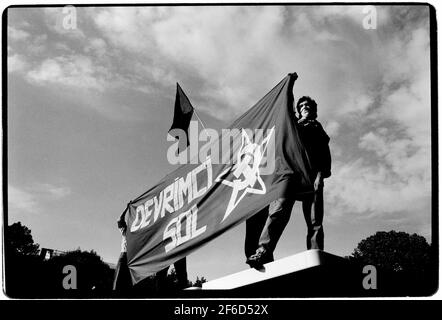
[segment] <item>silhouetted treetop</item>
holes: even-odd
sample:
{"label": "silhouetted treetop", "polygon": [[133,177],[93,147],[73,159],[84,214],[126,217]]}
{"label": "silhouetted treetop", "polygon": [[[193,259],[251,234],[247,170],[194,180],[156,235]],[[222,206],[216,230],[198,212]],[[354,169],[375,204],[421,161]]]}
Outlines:
{"label": "silhouetted treetop", "polygon": [[425,272],[430,265],[431,261],[431,255],[430,246],[424,237],[416,234],[411,235],[405,232],[388,231],[390,232],[381,231],[361,241],[352,254],[353,257],[365,264],[371,264],[386,270],[396,271]]}
{"label": "silhouetted treetop", "polygon": [[6,238],[6,242],[5,246],[7,252],[11,254],[22,255],[28,256],[29,255],[38,255],[39,249],[39,245],[35,243],[31,234],[31,230],[25,226],[20,223],[22,222],[17,222],[7,227]]}

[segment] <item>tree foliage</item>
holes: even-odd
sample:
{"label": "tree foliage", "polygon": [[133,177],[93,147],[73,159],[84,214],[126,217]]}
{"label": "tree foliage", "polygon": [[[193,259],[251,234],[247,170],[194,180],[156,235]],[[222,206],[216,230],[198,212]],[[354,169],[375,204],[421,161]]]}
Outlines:
{"label": "tree foliage", "polygon": [[416,234],[411,235],[405,232],[388,231],[390,232],[381,231],[361,241],[352,254],[352,257],[365,264],[370,264],[388,271],[394,271],[415,272],[422,273],[427,271],[431,263],[431,248],[424,237]]}
{"label": "tree foliage", "polygon": [[438,282],[437,267],[437,255],[433,247],[427,243],[426,239],[420,235],[394,231],[380,231],[361,241],[353,252],[349,260],[355,262],[360,266],[372,265],[376,267],[377,283],[377,290],[364,292],[380,296],[425,296],[430,295],[436,291]]}
{"label": "tree foliage", "polygon": [[39,249],[39,245],[34,242],[30,229],[20,223],[22,222],[17,222],[7,227],[6,234],[5,245],[7,254],[11,254],[25,256],[34,256],[38,255]]}
{"label": "tree foliage", "polygon": [[192,286],[195,287],[200,287],[200,288],[202,287],[203,283],[207,282],[207,281],[203,275],[200,279],[197,275],[196,281],[195,281]]}
{"label": "tree foliage", "polygon": [[[111,294],[114,271],[107,265],[95,251],[83,251],[79,249],[63,253],[48,260],[44,260],[39,254],[39,245],[34,242],[30,229],[18,222],[17,222],[7,227],[5,234],[6,260],[5,266],[6,284],[6,294],[16,298],[47,298],[80,297],[97,297],[110,296]],[[63,285],[63,279],[68,275],[62,270],[69,265],[76,269],[76,290],[67,290]]]}
{"label": "tree foliage", "polygon": [[[48,261],[39,255],[39,245],[34,242],[30,229],[18,222],[17,222],[7,227],[6,233],[5,244],[7,255],[5,269],[7,281],[6,293],[15,298],[92,298],[116,296],[112,289],[114,274],[114,270],[110,268],[94,250],[84,251],[79,248],[51,257]],[[197,277],[195,284],[188,280],[185,284],[177,275],[175,269],[171,268],[170,272],[153,275],[131,288],[130,292],[124,292],[129,297],[133,296],[140,297],[151,297],[176,295],[186,287],[196,286],[200,287],[207,280],[203,277]],[[75,289],[67,289],[62,285],[68,274],[63,271],[66,266],[73,266],[76,273],[76,280]]]}
{"label": "tree foliage", "polygon": [[112,284],[114,271],[109,267],[95,251],[83,251],[80,249],[75,249],[77,250],[69,251],[59,256],[55,256],[48,261],[48,264],[52,269],[57,271],[60,276],[56,284],[61,288],[62,286],[62,279],[65,275],[62,273],[63,267],[70,265],[75,267],[77,274],[77,285],[78,291],[85,293],[104,292],[110,292],[112,288]]}

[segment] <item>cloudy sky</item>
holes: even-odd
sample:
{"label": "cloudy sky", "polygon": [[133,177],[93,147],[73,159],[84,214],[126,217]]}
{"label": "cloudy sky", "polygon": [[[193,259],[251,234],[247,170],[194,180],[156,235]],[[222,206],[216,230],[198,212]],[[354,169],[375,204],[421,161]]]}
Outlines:
{"label": "cloudy sky", "polygon": [[[166,135],[172,121],[176,82],[180,83],[207,126],[218,129],[226,126],[256,102],[289,72],[297,72],[299,76],[294,89],[295,98],[308,94],[318,101],[319,119],[330,136],[333,161],[332,176],[326,181],[325,198],[326,251],[340,255],[349,255],[360,240],[381,230],[394,230],[420,234],[431,240],[431,141],[429,8],[424,6],[400,7],[376,6],[377,24],[375,29],[364,29],[365,7],[353,6],[267,6],[225,7],[88,7],[76,9],[76,28],[72,28],[71,10],[59,8],[14,8],[8,10],[8,183],[9,223],[19,221],[31,228],[34,238],[41,246],[63,250],[75,249],[96,250],[107,262],[117,262],[120,238],[115,221],[128,202],[147,190],[174,168],[166,162],[167,141]],[[197,275],[211,279],[245,269],[243,250],[244,225],[226,233],[188,257],[189,280],[194,281]],[[276,259],[304,251],[305,224],[298,203],[275,253]],[[229,259],[225,259],[227,247]]]}

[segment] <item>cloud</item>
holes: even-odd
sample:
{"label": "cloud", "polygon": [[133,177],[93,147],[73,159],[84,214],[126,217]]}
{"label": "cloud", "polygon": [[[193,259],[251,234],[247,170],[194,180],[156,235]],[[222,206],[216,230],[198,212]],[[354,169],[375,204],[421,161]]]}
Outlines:
{"label": "cloud", "polygon": [[65,186],[57,186],[50,184],[45,183],[43,184],[37,184],[32,187],[33,190],[42,197],[53,200],[59,200],[71,195],[71,189]]}
{"label": "cloud", "polygon": [[41,34],[33,36],[32,41],[31,41],[26,48],[26,55],[37,57],[41,57],[48,53],[48,45],[49,43],[47,34]]}
{"label": "cloud", "polygon": [[44,60],[38,68],[28,71],[27,78],[32,82],[38,84],[49,84],[65,86],[71,86],[81,88],[90,88],[98,90],[104,90],[104,80],[99,73],[100,71],[92,62],[90,58],[82,55],[69,55],[67,56],[61,56],[54,58],[49,58]]}
{"label": "cloud", "polygon": [[[315,88],[311,93],[324,108],[320,113],[325,117],[329,116],[333,107],[339,102],[340,112],[344,112],[343,104],[360,112],[369,106],[370,92],[365,85],[370,78],[376,77],[378,58],[370,37],[359,20],[364,16],[363,7],[354,6],[344,7],[335,6],[301,7],[268,6],[256,7],[146,7],[106,8],[78,8],[79,25],[88,26],[87,19],[92,20],[100,35],[92,35],[90,29],[83,29],[82,33],[89,36],[80,39],[84,45],[83,55],[87,55],[95,65],[107,69],[121,86],[128,86],[147,93],[156,85],[171,88],[177,80],[184,84],[192,81],[197,89],[190,87],[190,91],[196,91],[195,99],[202,109],[223,120],[231,120],[252,105],[288,72],[297,71],[300,76],[295,88],[300,92],[308,88]],[[65,15],[60,8],[49,8],[44,11],[47,25],[52,30]],[[384,23],[388,22],[389,10],[381,6],[377,11],[383,18]],[[360,25],[351,29],[341,27],[350,19]],[[357,92],[361,99],[356,99],[350,92]]]}
{"label": "cloud", "polygon": [[[289,72],[297,71],[299,77],[294,88],[295,98],[310,94],[318,103],[319,118],[330,135],[333,155],[333,175],[327,185],[334,186],[327,196],[335,216],[396,214],[401,211],[410,220],[413,210],[429,214],[428,204],[431,193],[431,139],[429,37],[428,10],[423,6],[376,6],[378,29],[368,30],[363,28],[364,6],[229,6],[217,7],[150,7],[78,8],[80,25],[94,27],[81,29],[81,34],[64,39],[71,51],[49,55],[38,61],[26,74],[28,80],[40,85],[61,85],[105,94],[107,89],[119,87],[142,91],[148,96],[154,92],[172,88],[179,81],[193,97],[193,105],[222,120],[230,121],[250,107]],[[100,99],[85,95],[91,107],[108,116],[118,114],[109,107],[99,111]],[[54,24],[60,17],[60,11],[48,11],[46,21],[53,32],[60,34],[60,30],[53,29]],[[11,55],[11,64],[20,70],[19,56]]]}
{"label": "cloud", "polygon": [[84,49],[91,54],[73,54],[69,48],[60,43],[56,43],[57,50],[66,53],[57,56],[45,59],[26,70],[25,77],[31,84],[47,87],[55,95],[59,95],[62,87],[63,98],[69,101],[73,101],[84,110],[92,110],[109,119],[119,121],[139,121],[139,116],[133,107],[115,100],[113,89],[123,88],[151,93],[150,85],[141,83],[136,75],[126,75],[117,71],[117,69],[124,69],[124,66],[115,65],[107,51],[103,50],[105,43],[97,39],[92,39],[90,46]]}
{"label": "cloud", "polygon": [[[297,71],[300,76],[295,86],[295,92],[311,94],[316,97],[321,107],[321,116],[332,121],[341,120],[335,113],[344,114],[348,112],[363,114],[372,106],[380,79],[404,72],[398,63],[392,63],[401,52],[406,32],[394,29],[385,37],[384,32],[393,25],[393,19],[399,15],[409,16],[408,11],[400,10],[399,14],[388,6],[376,6],[379,30],[368,31],[363,28],[364,6],[328,6],[306,7],[300,6],[226,7],[151,7],[77,8],[78,25],[85,27],[81,32],[84,36],[77,39],[83,46],[83,52],[77,49],[76,55],[86,55],[94,65],[107,70],[115,81],[109,81],[116,85],[125,86],[149,93],[154,86],[172,87],[176,81],[195,84],[195,88],[190,87],[189,91],[196,91],[196,100],[202,109],[223,120],[231,120],[252,105],[288,72]],[[46,24],[51,31],[60,33],[60,22],[68,13],[61,8],[45,8],[44,13]],[[419,48],[421,43],[426,41],[428,32],[424,29],[408,49]],[[89,74],[85,82],[96,88],[105,83],[91,79]],[[53,66],[58,57],[47,57],[49,66]],[[66,83],[78,86],[79,82],[70,78]],[[97,30],[86,28],[92,21]]]}
{"label": "cloud", "polygon": [[[147,69],[156,66],[148,75],[157,83],[170,83],[169,73],[177,74],[182,78],[196,76],[202,80],[198,95],[205,101],[213,101],[211,106],[206,104],[204,108],[215,113],[220,113],[219,105],[241,109],[249,107],[263,92],[256,95],[250,81],[266,89],[270,88],[279,78],[269,75],[271,68],[268,49],[272,44],[267,41],[273,38],[279,41],[275,33],[282,25],[282,7],[263,8],[255,7],[237,9],[233,7],[214,8],[194,7],[173,7],[169,8],[125,8],[128,10],[109,9],[97,10],[94,20],[106,39],[115,46],[136,57]],[[259,75],[264,73],[269,76],[256,81]]]}
{"label": "cloud", "polygon": [[105,56],[105,55],[107,51],[108,47],[106,43],[103,39],[99,38],[94,38],[90,40],[88,45],[86,46],[85,51],[86,53],[90,53],[100,58]]}
{"label": "cloud", "polygon": [[[408,179],[414,176],[418,176],[429,180],[431,178],[430,174],[431,160],[430,154],[427,154],[428,149],[424,147],[415,144],[411,138],[396,138],[392,139],[392,135],[387,129],[383,128],[376,133],[370,132],[361,137],[359,146],[364,149],[375,152],[378,157],[386,164],[390,166],[390,170],[395,173],[403,179]],[[428,192],[428,187],[421,191]]]}
{"label": "cloud", "polygon": [[15,28],[11,26],[8,26],[7,33],[8,31],[8,40],[15,41],[20,41],[28,39],[30,36],[31,35],[27,32],[23,30]]}
{"label": "cloud", "polygon": [[371,122],[377,125],[376,129],[368,131],[359,136],[358,147],[365,152],[366,157],[357,159],[352,162],[336,164],[333,185],[340,186],[329,191],[332,213],[339,216],[345,213],[356,216],[383,217],[400,213],[404,221],[415,221],[423,224],[420,228],[428,233],[428,226],[431,198],[431,121],[429,70],[429,33],[420,27],[410,32],[399,33],[393,42],[384,50],[388,53],[381,67],[384,71],[379,96],[373,95],[372,104],[374,108],[362,108],[368,118],[359,121],[362,128],[367,128]]}
{"label": "cloud", "polygon": [[[389,29],[388,35],[381,30],[367,42],[369,46],[363,43],[359,62],[364,68],[353,66],[351,59],[346,67],[349,73],[355,75],[353,84],[346,83],[347,90],[336,89],[340,94],[340,99],[335,100],[335,95],[329,94],[328,99],[319,102],[327,101],[333,108],[324,110],[329,124],[326,129],[331,130],[332,142],[338,149],[333,165],[333,174],[327,184],[326,196],[331,220],[342,218],[384,220],[391,218],[399,225],[408,226],[412,223],[421,231],[428,236],[431,211],[431,156],[431,126],[429,44],[428,18],[409,20],[407,25],[386,20],[389,15],[381,15],[384,27]],[[412,9],[396,11],[387,10],[392,19],[403,20],[411,15],[418,16]],[[374,63],[371,59],[365,60],[367,52],[373,57],[383,57]],[[373,52],[371,47],[376,44],[378,48]],[[359,71],[362,75],[353,74],[355,70]]]}
{"label": "cloud", "polygon": [[340,126],[338,122],[334,121],[330,121],[325,128],[325,130],[330,137],[333,137],[338,135],[339,131],[339,126]]}
{"label": "cloud", "polygon": [[339,6],[335,6],[319,6],[317,10],[317,14],[320,18],[332,20],[345,18],[357,25],[362,25],[364,20],[369,16],[374,14],[376,17],[377,26],[381,27],[390,20],[390,13],[386,6],[360,5]]}
{"label": "cloud", "polygon": [[[382,76],[378,60],[382,59],[381,49],[386,43],[376,43],[376,36],[363,28],[364,6],[325,6],[311,7],[257,6],[253,7],[174,7],[112,8],[89,10],[89,14],[107,42],[118,48],[148,69],[157,70],[147,73],[153,82],[163,85],[170,83],[169,74],[174,75],[179,82],[193,81],[198,89],[196,101],[200,104],[202,109],[223,120],[231,120],[252,105],[289,72],[297,71],[300,77],[294,89],[301,94],[308,89],[323,107],[321,114],[325,117],[332,115],[334,106],[341,114],[349,111],[359,113],[365,112],[373,102],[371,94],[378,78]],[[376,8],[380,27],[390,23],[390,7],[382,6]],[[347,28],[350,21],[353,28]]]}
{"label": "cloud", "polygon": [[32,194],[28,192],[10,185],[8,185],[8,204],[9,210],[15,210],[24,212],[29,213],[36,213],[40,210],[36,199]]}
{"label": "cloud", "polygon": [[353,162],[344,164],[341,163],[334,166],[334,177],[327,185],[326,197],[329,204],[330,211],[329,214],[336,217],[349,216],[351,215],[354,219],[367,216],[374,217],[382,217],[400,212],[405,216],[419,215],[426,214],[421,210],[429,203],[430,195],[428,192],[428,182],[415,175],[411,175],[404,181],[394,176],[387,166],[380,164],[376,166],[371,165],[362,159],[359,159]]}
{"label": "cloud", "polygon": [[8,73],[20,72],[26,69],[28,65],[28,64],[26,60],[22,55],[18,54],[13,54],[15,55],[8,56],[7,63]]}
{"label": "cloud", "polygon": [[403,36],[401,44],[394,42],[383,67],[385,68],[382,108],[377,116],[396,121],[406,129],[408,134],[414,139],[417,144],[425,143],[425,146],[429,144],[428,136],[430,133],[431,110],[430,105],[430,59],[429,32],[428,28],[420,27]]}
{"label": "cloud", "polygon": [[53,201],[57,201],[65,198],[71,194],[70,188],[65,186],[60,186],[44,183],[37,183],[32,185],[23,187],[19,187],[8,185],[8,206],[10,210],[20,211],[27,213],[37,213],[41,212],[43,206]]}

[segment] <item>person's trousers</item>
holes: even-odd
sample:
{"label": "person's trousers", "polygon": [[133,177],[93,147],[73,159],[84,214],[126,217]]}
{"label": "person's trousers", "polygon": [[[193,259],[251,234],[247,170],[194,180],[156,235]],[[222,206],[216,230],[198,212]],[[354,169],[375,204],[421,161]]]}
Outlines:
{"label": "person's trousers", "polygon": [[[246,229],[245,250],[246,258],[254,254],[257,248],[262,246],[269,252],[273,253],[280,238],[289,220],[295,199],[293,198],[280,198],[270,203],[269,206],[246,221]],[[317,191],[303,197],[302,201],[302,205],[304,216],[307,226],[307,232],[306,243],[307,249],[324,249],[324,242],[323,219],[324,214],[323,197],[323,192],[322,188]]]}
{"label": "person's trousers", "polygon": [[117,265],[114,277],[113,290],[114,290],[120,293],[128,293],[132,288],[132,282],[130,272],[127,263],[127,253],[123,251],[120,255]]}
{"label": "person's trousers", "polygon": [[254,215],[246,221],[246,227],[244,247],[246,257],[249,257],[255,253],[259,243],[260,236],[267,219],[269,211],[268,212],[269,207],[267,206],[259,212]]}
{"label": "person's trousers", "polygon": [[[186,257],[183,258],[175,262],[174,265],[176,275],[178,282],[178,288],[181,289],[188,287],[187,268]],[[167,267],[157,273],[158,280],[157,281],[157,290],[162,291],[166,288],[167,284],[167,275],[169,267]]]}
{"label": "person's trousers", "polygon": [[302,202],[304,217],[307,225],[307,229],[306,245],[308,250],[313,249],[317,249],[324,250],[324,234],[323,225],[324,209],[323,194],[323,190],[321,187],[318,191],[314,192],[312,197],[306,200],[303,200]]}

